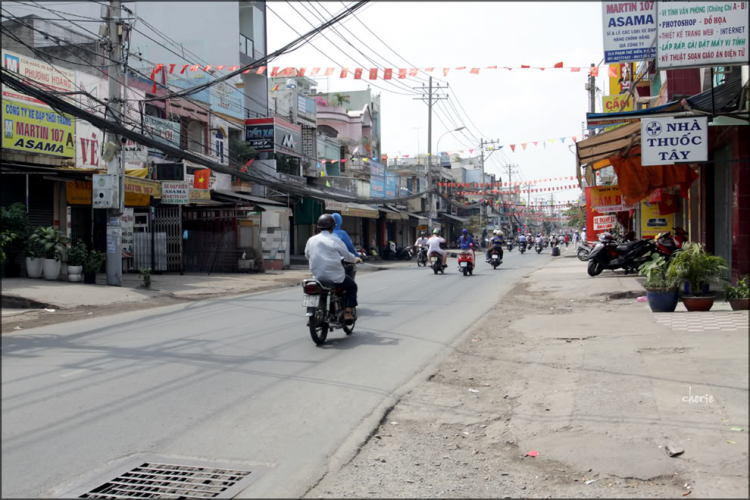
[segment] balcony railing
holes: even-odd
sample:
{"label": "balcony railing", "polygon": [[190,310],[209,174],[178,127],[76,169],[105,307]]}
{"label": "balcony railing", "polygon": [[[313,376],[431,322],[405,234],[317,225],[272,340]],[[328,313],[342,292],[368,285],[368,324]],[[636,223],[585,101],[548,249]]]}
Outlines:
{"label": "balcony railing", "polygon": [[244,54],[252,58],[255,58],[254,44],[253,40],[252,40],[241,34],[239,36],[239,51]]}

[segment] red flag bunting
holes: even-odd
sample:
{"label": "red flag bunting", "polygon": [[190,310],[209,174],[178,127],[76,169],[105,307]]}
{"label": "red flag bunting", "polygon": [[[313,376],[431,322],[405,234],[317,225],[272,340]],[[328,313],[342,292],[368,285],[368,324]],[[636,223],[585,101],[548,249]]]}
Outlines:
{"label": "red flag bunting", "polygon": [[378,77],[378,70],[377,68],[374,68],[370,69],[369,79],[372,80],[376,80]]}
{"label": "red flag bunting", "polygon": [[406,74],[407,70],[404,68],[400,68],[399,71],[398,77],[399,79],[403,79],[406,78]]}
{"label": "red flag bunting", "polygon": [[362,68],[356,68],[354,72],[354,79],[361,79],[363,70]]}

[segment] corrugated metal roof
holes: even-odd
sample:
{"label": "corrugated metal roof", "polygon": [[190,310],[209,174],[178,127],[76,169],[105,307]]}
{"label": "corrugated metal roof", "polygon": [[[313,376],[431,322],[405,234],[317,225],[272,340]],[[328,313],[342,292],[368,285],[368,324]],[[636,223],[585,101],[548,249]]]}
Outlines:
{"label": "corrugated metal roof", "polygon": [[712,93],[711,89],[686,99],[692,108],[700,111],[717,113],[734,111],[738,107],[740,98],[742,91],[742,85],[741,80],[737,79],[736,80],[728,82],[713,89],[713,107],[712,104]]}

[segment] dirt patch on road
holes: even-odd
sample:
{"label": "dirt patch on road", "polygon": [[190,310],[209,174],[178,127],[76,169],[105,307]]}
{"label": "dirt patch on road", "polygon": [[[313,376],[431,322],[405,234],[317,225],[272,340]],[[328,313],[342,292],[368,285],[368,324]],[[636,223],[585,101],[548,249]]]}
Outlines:
{"label": "dirt patch on road", "polygon": [[[339,470],[332,471],[307,493],[305,498],[356,497],[435,498],[600,497],[680,497],[689,482],[657,445],[641,440],[623,441],[571,415],[578,379],[589,376],[576,370],[580,354],[579,346],[599,341],[595,335],[577,335],[571,330],[560,331],[562,324],[588,308],[603,309],[599,300],[588,306],[562,298],[554,284],[544,291],[533,279],[516,286],[449,355],[430,378],[402,398],[351,461]],[[555,344],[555,355],[541,355],[540,347]],[[607,301],[607,307],[617,307],[617,301]],[[539,451],[536,457],[528,456],[531,451]]]}

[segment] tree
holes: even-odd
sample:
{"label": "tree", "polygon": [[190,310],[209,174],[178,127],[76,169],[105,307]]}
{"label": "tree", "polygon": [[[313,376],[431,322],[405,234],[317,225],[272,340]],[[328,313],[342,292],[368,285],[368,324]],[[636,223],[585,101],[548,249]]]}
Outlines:
{"label": "tree", "polygon": [[584,205],[582,206],[575,206],[570,208],[564,212],[564,216],[568,218],[568,226],[578,229],[585,225],[586,221],[586,206]]}
{"label": "tree", "polygon": [[342,106],[345,104],[349,104],[350,102],[350,96],[341,94],[342,93],[335,93],[331,99],[330,101],[333,106]]}
{"label": "tree", "polygon": [[229,147],[230,149],[230,156],[239,160],[243,164],[247,163],[248,161],[257,157],[257,150],[244,141],[235,139],[230,139]]}

